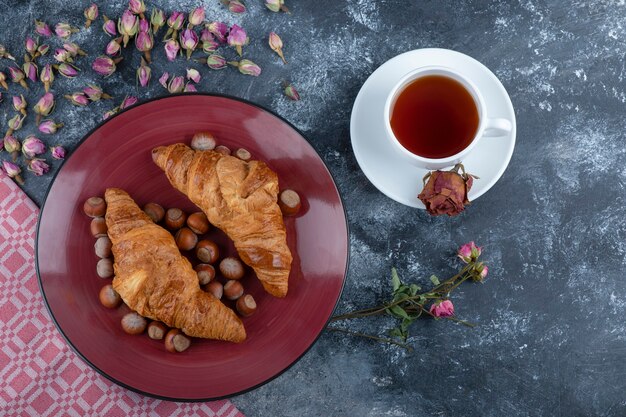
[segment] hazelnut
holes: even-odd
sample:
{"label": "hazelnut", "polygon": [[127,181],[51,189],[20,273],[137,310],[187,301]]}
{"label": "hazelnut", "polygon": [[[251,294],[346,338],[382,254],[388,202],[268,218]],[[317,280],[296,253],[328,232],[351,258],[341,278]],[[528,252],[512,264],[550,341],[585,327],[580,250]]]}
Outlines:
{"label": "hazelnut", "polygon": [[123,330],[127,333],[132,335],[141,334],[145,329],[147,325],[147,320],[136,312],[132,312],[123,316],[121,323]]}
{"label": "hazelnut", "polygon": [[223,294],[227,299],[232,300],[236,300],[243,295],[244,289],[242,285],[239,281],[235,280],[230,280],[223,286]]}
{"label": "hazelnut", "polygon": [[295,191],[289,189],[285,189],[280,194],[278,203],[281,210],[284,215],[289,216],[297,214],[301,207],[301,200],[299,196]]}
{"label": "hazelnut", "polygon": [[111,259],[109,258],[103,258],[98,261],[97,266],[97,273],[100,278],[109,278],[113,276],[114,272],[113,263]]}
{"label": "hazelnut", "polygon": [[198,132],[192,137],[191,144],[191,148],[195,150],[201,151],[212,150],[216,147],[216,141],[213,135],[209,132]]}
{"label": "hazelnut", "polygon": [[194,249],[198,241],[198,238],[196,234],[192,232],[189,228],[183,227],[176,233],[175,238],[177,246],[182,250],[188,251]]}
{"label": "hazelnut", "polygon": [[251,155],[249,151],[243,148],[240,148],[235,151],[234,156],[244,161],[248,161],[251,159]]}
{"label": "hazelnut", "polygon": [[218,260],[219,256],[219,249],[217,245],[213,241],[207,240],[202,240],[197,243],[196,250],[196,255],[199,260],[204,263],[208,263],[213,264]]}
{"label": "hazelnut", "polygon": [[197,273],[198,279],[200,285],[205,285],[212,281],[215,276],[215,270],[213,266],[208,264],[198,264],[194,269]]}
{"label": "hazelnut", "polygon": [[188,348],[191,344],[191,340],[186,336],[178,329],[172,329],[167,332],[165,339],[165,347],[168,352],[174,353],[178,352],[182,352]]}
{"label": "hazelnut", "polygon": [[147,327],[147,331],[148,337],[154,340],[160,340],[164,338],[167,331],[167,327],[163,323],[156,321],[151,321]]}
{"label": "hazelnut", "polygon": [[108,230],[105,219],[102,217],[95,217],[91,222],[90,227],[92,235],[97,238],[107,236],[107,230]]}
{"label": "hazelnut", "polygon": [[122,300],[119,294],[113,289],[112,285],[109,284],[102,287],[99,293],[99,299],[102,305],[108,308],[116,308],[121,304]]}
{"label": "hazelnut", "polygon": [[111,252],[112,242],[106,235],[105,237],[101,237],[97,239],[94,245],[95,252],[98,257],[103,258],[107,258],[111,256]]}
{"label": "hazelnut", "polygon": [[248,317],[252,315],[256,312],[257,306],[255,301],[252,295],[246,294],[238,299],[236,303],[236,308],[240,315],[244,317]]}
{"label": "hazelnut", "polygon": [[216,298],[218,299],[218,300],[222,298],[223,294],[223,286],[220,282],[216,280],[213,280],[203,287],[204,290],[210,293]]}
{"label": "hazelnut", "polygon": [[219,145],[215,147],[214,151],[224,155],[229,155],[231,154],[231,150],[227,147],[223,145]]}
{"label": "hazelnut", "polygon": [[203,212],[197,212],[190,215],[187,219],[187,225],[195,234],[201,235],[207,233],[210,228],[209,222],[206,216]]}
{"label": "hazelnut", "polygon": [[153,222],[158,223],[163,219],[165,215],[165,211],[163,207],[156,203],[148,203],[144,206],[143,210],[152,220]]}
{"label": "hazelnut", "polygon": [[165,227],[172,231],[180,229],[184,225],[186,220],[186,216],[184,212],[177,208],[171,208],[166,211],[165,217]]}
{"label": "hazelnut", "polygon": [[106,204],[104,200],[100,197],[91,197],[85,201],[83,208],[86,215],[90,217],[103,217],[106,212]]}
{"label": "hazelnut", "polygon": [[226,257],[220,262],[219,267],[221,274],[226,278],[232,280],[239,280],[243,277],[245,272],[244,267],[242,263],[238,258],[232,257]]}

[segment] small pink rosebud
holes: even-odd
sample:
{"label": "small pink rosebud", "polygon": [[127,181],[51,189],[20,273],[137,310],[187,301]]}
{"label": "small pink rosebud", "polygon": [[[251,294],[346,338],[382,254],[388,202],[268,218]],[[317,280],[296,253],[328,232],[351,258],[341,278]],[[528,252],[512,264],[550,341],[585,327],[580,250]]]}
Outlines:
{"label": "small pink rosebud", "polygon": [[147,86],[150,80],[151,76],[151,67],[147,66],[145,61],[142,57],[140,67],[137,69],[136,76],[138,82],[140,86],[145,87]]}
{"label": "small pink rosebud", "polygon": [[123,36],[123,43],[124,47],[126,47],[130,38],[134,36],[138,32],[139,22],[138,17],[129,10],[126,10],[118,21],[118,29],[119,33]]}
{"label": "small pink rosebud", "polygon": [[202,49],[204,53],[210,54],[216,51],[219,45],[218,44],[215,40],[208,40],[202,42]]}
{"label": "small pink rosebud", "polygon": [[103,118],[103,120],[106,120],[113,116],[119,112],[119,107],[116,107],[104,113]]}
{"label": "small pink rosebud", "polygon": [[198,44],[198,37],[196,33],[191,29],[186,29],[181,32],[180,39],[180,43],[182,48],[186,50],[187,60],[191,57],[192,52],[194,51]]}
{"label": "small pink rosebud", "polygon": [[72,65],[68,63],[61,63],[55,67],[61,75],[67,78],[73,78],[77,76],[78,74],[78,69]]}
{"label": "small pink rosebud", "polygon": [[84,15],[86,19],[85,26],[85,28],[89,28],[91,24],[98,16],[98,8],[97,4],[93,3],[91,5],[84,10]]}
{"label": "small pink rosebud", "polygon": [[40,73],[40,80],[44,85],[45,92],[48,92],[51,85],[54,80],[54,74],[52,70],[52,66],[50,64],[46,64],[43,68]]}
{"label": "small pink rosebud", "polygon": [[164,47],[168,61],[174,61],[180,49],[180,46],[177,40],[173,39],[169,39],[169,40],[165,42]]}
{"label": "small pink rosebud", "polygon": [[91,84],[83,89],[83,93],[87,96],[88,99],[94,102],[98,101],[102,99],[109,99],[113,98],[107,93],[103,92],[102,88],[93,84]]}
{"label": "small pink rosebud", "polygon": [[179,93],[183,91],[185,82],[184,81],[184,77],[180,76],[177,76],[172,78],[168,85],[168,91],[171,93]]}
{"label": "small pink rosebud", "polygon": [[120,110],[122,110],[131,106],[137,103],[138,101],[137,97],[131,96],[126,96],[122,102],[119,107]]}
{"label": "small pink rosebud", "polygon": [[234,24],[231,28],[228,37],[228,44],[236,49],[238,54],[241,56],[242,54],[242,46],[248,43],[248,39],[246,31],[238,25]]}
{"label": "small pink rosebud", "polygon": [[135,42],[136,47],[139,51],[143,52],[146,60],[149,64],[151,61],[151,54],[150,52],[154,45],[154,41],[151,32],[146,32],[140,31],[137,35]]}
{"label": "small pink rosebud", "polygon": [[187,79],[188,79],[196,83],[200,82],[201,78],[201,76],[198,70],[191,68],[192,69],[187,69],[186,72]]}
{"label": "small pink rosebud", "polygon": [[53,35],[53,33],[49,26],[44,22],[43,21],[35,20],[35,32],[40,35],[45,37],[49,37]]}
{"label": "small pink rosebud", "polygon": [[438,318],[442,318],[454,316],[454,307],[453,303],[449,300],[445,300],[438,303],[432,304],[429,311],[432,315]]}
{"label": "small pink rosebud", "polygon": [[108,77],[112,75],[116,70],[116,62],[108,56],[102,55],[95,59],[92,65],[92,69],[99,74]]}
{"label": "small pink rosebud", "polygon": [[57,146],[50,147],[51,155],[53,159],[58,159],[56,160],[64,159],[66,154],[66,153],[65,149],[61,146],[57,145]]}
{"label": "small pink rosebud", "polygon": [[164,72],[159,79],[159,83],[165,88],[167,89],[168,80],[169,78],[169,74],[168,72]]}
{"label": "small pink rosebud", "polygon": [[208,29],[205,28],[201,30],[200,35],[200,40],[201,42],[210,41],[214,41],[214,37]]}
{"label": "small pink rosebud", "polygon": [[150,23],[145,19],[140,19],[139,24],[139,32],[148,32],[150,29]]}
{"label": "small pink rosebud", "polygon": [[14,158],[13,160],[16,160],[15,156],[18,154],[21,149],[21,143],[16,138],[9,134],[5,136],[3,141],[5,150],[10,153],[13,154]]}
{"label": "small pink rosebud", "polygon": [[294,101],[298,101],[300,100],[300,96],[298,92],[294,86],[290,83],[285,83],[284,88],[284,94],[289,98]]}
{"label": "small pink rosebud", "polygon": [[37,49],[36,56],[42,56],[47,54],[50,48],[50,46],[46,44],[41,44]]}
{"label": "small pink rosebud", "polygon": [[77,28],[73,27],[67,23],[58,23],[55,27],[55,32],[57,36],[63,39],[65,39],[72,35],[72,33],[74,33],[79,32]]}
{"label": "small pink rosebud", "polygon": [[190,27],[190,28],[194,26],[199,25],[204,21],[205,17],[205,8],[200,6],[193,9],[189,15],[188,20]]}
{"label": "small pink rosebud", "polygon": [[4,161],[2,162],[3,166],[3,168],[6,173],[10,178],[14,178],[19,184],[24,184],[23,180],[20,175],[21,171],[21,170],[18,165],[15,164],[9,161]]}
{"label": "small pink rosebud", "polygon": [[128,7],[131,12],[137,15],[145,13],[146,7],[143,0],[129,0],[129,5]]}
{"label": "small pink rosebud", "polygon": [[476,260],[480,256],[481,252],[481,248],[475,245],[476,244],[472,241],[468,243],[461,246],[458,251],[457,255],[464,263],[468,263]]}
{"label": "small pink rosebud", "polygon": [[105,48],[105,54],[111,57],[115,57],[116,56],[120,53],[121,49],[121,48],[120,42],[122,41],[122,37],[118,37],[118,38],[113,39],[109,42]]}
{"label": "small pink rosebud", "polygon": [[44,159],[35,158],[28,161],[28,170],[32,172],[37,176],[41,176],[49,171],[50,167],[49,166],[45,161]]}
{"label": "small pink rosebud", "polygon": [[237,0],[230,0],[228,3],[228,8],[230,12],[240,14],[245,12],[246,11],[246,7],[245,6],[241,1]]}
{"label": "small pink rosebud", "polygon": [[71,53],[64,49],[56,49],[53,55],[54,59],[59,62],[62,63],[64,62],[71,63],[73,62],[73,58],[71,54]]}
{"label": "small pink rosebud", "polygon": [[67,42],[63,44],[63,48],[68,52],[74,57],[78,55],[85,56],[87,55],[85,51],[80,48],[78,44],[69,42]]}
{"label": "small pink rosebud", "polygon": [[483,279],[488,275],[488,268],[486,265],[482,265],[480,269],[479,274],[480,278]]}
{"label": "small pink rosebud", "polygon": [[287,61],[285,59],[282,51],[283,43],[280,37],[274,32],[270,32],[269,37],[269,45],[273,51],[275,51],[286,65]]}
{"label": "small pink rosebud", "polygon": [[196,86],[191,83],[187,83],[185,86],[183,91],[186,92],[197,92]]}
{"label": "small pink rosebud", "polygon": [[14,67],[9,67],[9,71],[11,78],[14,83],[18,83],[24,87],[24,88],[28,89],[28,87],[25,81],[25,75],[23,71],[18,68]]}
{"label": "small pink rosebud", "polygon": [[180,30],[182,27],[184,19],[184,13],[176,11],[174,11],[170,16],[167,21],[167,25],[174,30]]}
{"label": "small pink rosebud", "polygon": [[80,93],[76,92],[78,93],[74,93],[67,95],[63,96],[67,99],[73,104],[77,106],[83,107],[89,104],[89,100],[85,94],[81,92]]}
{"label": "small pink rosebud", "polygon": [[39,45],[37,41],[32,39],[31,37],[27,37],[25,41],[25,48],[27,52],[32,56],[30,57],[34,57]]}
{"label": "small pink rosebud", "polygon": [[151,22],[153,33],[156,34],[163,25],[164,27],[165,21],[165,15],[162,10],[155,8],[153,8],[151,15]]}
{"label": "small pink rosebud", "polygon": [[[13,117],[9,120],[7,124],[9,128],[7,131],[6,135],[10,136],[13,132],[18,130],[22,128],[25,117],[26,116],[18,114]],[[6,144],[5,142],[5,146],[6,148]]]}
{"label": "small pink rosebud", "polygon": [[207,59],[207,63],[208,67],[214,70],[224,69],[227,65],[227,61],[223,56],[216,54],[210,54]]}
{"label": "small pink rosebud", "polygon": [[214,21],[206,25],[206,27],[209,31],[211,33],[222,43],[226,43],[226,39],[228,32],[228,27],[225,23],[221,22]]}
{"label": "small pink rosebud", "polygon": [[37,65],[33,62],[31,61],[27,61],[29,62],[25,62],[23,66],[23,70],[27,78],[33,82],[36,82],[38,78],[38,69]]}
{"label": "small pink rosebud", "polygon": [[38,115],[36,123],[39,124],[41,116],[47,116],[54,110],[55,104],[54,97],[52,93],[47,92],[42,96],[33,108],[36,114]]}
{"label": "small pink rosebud", "polygon": [[46,147],[43,142],[39,139],[32,135],[30,135],[22,142],[22,152],[26,158],[32,158],[38,155],[42,154],[46,152]]}
{"label": "small pink rosebud", "polygon": [[57,132],[58,128],[62,127],[64,123],[55,123],[53,119],[48,119],[41,122],[38,127],[39,131],[45,134],[53,134]]}
{"label": "small pink rosebud", "polygon": [[23,95],[19,95],[21,96],[13,96],[12,99],[12,103],[15,110],[16,111],[21,113],[24,115],[26,115],[27,102]]}
{"label": "small pink rosebud", "polygon": [[250,60],[246,59],[243,59],[238,62],[234,61],[229,62],[229,64],[234,66],[238,68],[240,73],[245,74],[243,75],[259,76],[262,72],[260,67],[256,64]]}
{"label": "small pink rosebud", "polygon": [[105,15],[103,15],[104,23],[102,27],[103,31],[109,35],[112,36],[117,36],[117,30],[115,21],[110,19]]}

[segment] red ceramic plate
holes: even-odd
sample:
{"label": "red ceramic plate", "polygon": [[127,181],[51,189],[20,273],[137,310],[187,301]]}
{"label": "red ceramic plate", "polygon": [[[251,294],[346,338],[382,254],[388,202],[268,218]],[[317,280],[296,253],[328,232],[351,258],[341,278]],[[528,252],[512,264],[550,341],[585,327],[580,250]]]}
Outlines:
{"label": "red ceramic plate", "polygon": [[[151,396],[182,401],[197,401],[222,398],[249,390],[274,378],[298,360],[311,346],[324,328],[341,294],[348,262],[348,237],[345,213],[338,191],[329,172],[316,152],[295,128],[279,117],[251,103],[222,96],[191,94],[156,99],[129,109],[107,121],[88,134],[56,175],[40,214],[37,239],[37,265],[41,289],[53,319],[66,340],[85,361],[103,375],[122,386]],[[294,257],[287,298],[278,299],[266,294],[254,276],[246,276],[243,282],[247,292],[254,296],[258,305],[257,314],[244,320],[248,338],[242,344],[196,339],[188,350],[179,354],[166,353],[162,341],[153,341],[145,335],[131,336],[121,331],[120,318],[129,310],[124,306],[116,310],[105,309],[98,301],[98,290],[111,281],[96,276],[97,259],[93,249],[94,239],[90,233],[90,220],[82,212],[82,204],[89,196],[102,195],[107,187],[118,187],[127,191],[140,206],[151,201],[192,212],[198,210],[186,197],[171,187],[164,174],[152,163],[150,150],[156,146],[189,141],[193,134],[202,130],[213,132],[220,143],[234,149],[244,147],[278,173],[280,187],[297,190],[303,199],[303,208],[297,216],[285,219],[289,246]],[[208,236],[217,241],[224,254],[235,254],[232,244],[220,231],[214,230]]]}

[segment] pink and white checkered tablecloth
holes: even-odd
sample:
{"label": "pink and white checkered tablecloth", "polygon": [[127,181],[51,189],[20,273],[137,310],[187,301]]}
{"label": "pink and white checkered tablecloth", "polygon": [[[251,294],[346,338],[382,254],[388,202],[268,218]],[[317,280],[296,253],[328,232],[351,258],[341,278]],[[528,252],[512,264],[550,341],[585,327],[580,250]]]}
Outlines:
{"label": "pink and white checkered tablecloth", "polygon": [[101,417],[142,416],[160,417],[167,416],[201,416],[244,417],[229,400],[204,403],[177,403],[158,400],[143,396],[117,386],[98,374],[71,351],[55,328],[46,310],[38,286],[35,268],[34,251],[36,226],[39,210],[20,188],[0,170],[0,416],[30,416],[35,417],[74,416],[78,417],[95,416]]}

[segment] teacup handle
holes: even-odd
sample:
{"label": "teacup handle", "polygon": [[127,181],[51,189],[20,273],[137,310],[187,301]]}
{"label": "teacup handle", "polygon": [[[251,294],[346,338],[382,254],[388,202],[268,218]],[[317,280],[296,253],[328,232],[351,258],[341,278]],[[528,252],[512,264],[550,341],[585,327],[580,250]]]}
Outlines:
{"label": "teacup handle", "polygon": [[485,122],[485,126],[483,136],[488,137],[493,137],[504,136],[511,132],[512,128],[512,123],[508,119],[498,118],[488,118]]}

